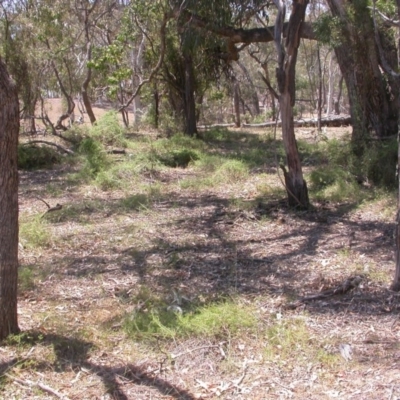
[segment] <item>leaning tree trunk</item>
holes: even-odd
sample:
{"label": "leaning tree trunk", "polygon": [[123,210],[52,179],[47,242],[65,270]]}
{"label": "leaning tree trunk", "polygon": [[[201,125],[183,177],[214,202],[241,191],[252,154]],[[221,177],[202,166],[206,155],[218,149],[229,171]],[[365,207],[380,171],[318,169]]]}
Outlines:
{"label": "leaning tree trunk", "polygon": [[8,74],[4,63],[0,58],[0,340],[19,331],[17,315],[17,289],[18,267],[18,185],[17,152],[19,125],[19,104],[15,86]]}
{"label": "leaning tree trunk", "polygon": [[303,176],[300,158],[294,132],[294,126],[293,109],[295,102],[295,69],[300,38],[299,32],[305,17],[305,12],[308,4],[308,0],[294,0],[292,4],[292,9],[287,34],[285,41],[285,46],[283,46],[283,23],[285,19],[286,8],[283,0],[275,0],[278,10],[278,14],[275,29],[275,43],[278,54],[278,66],[276,70],[277,80],[280,94],[279,101],[281,112],[283,142],[287,161],[288,171],[283,167],[285,181],[285,185],[288,196],[288,202],[290,207],[308,208],[309,204],[308,189]]}

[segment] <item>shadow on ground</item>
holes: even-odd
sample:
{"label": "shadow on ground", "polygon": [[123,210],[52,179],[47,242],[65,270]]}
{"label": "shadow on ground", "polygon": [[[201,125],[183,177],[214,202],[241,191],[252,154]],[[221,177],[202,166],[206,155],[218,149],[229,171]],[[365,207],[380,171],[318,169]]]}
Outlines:
{"label": "shadow on ground", "polygon": [[[125,393],[124,388],[127,382],[156,389],[161,394],[170,396],[170,398],[185,400],[194,400],[196,397],[188,391],[163,379],[158,376],[159,368],[153,371],[148,365],[141,365],[139,366],[129,363],[119,366],[108,366],[100,365],[90,360],[90,350],[95,346],[90,342],[70,337],[53,334],[46,334],[36,331],[25,332],[17,337],[18,345],[33,345],[51,346],[55,356],[54,362],[36,362],[33,358],[25,359],[21,359],[15,358],[4,363],[0,363],[0,378],[16,365],[31,360],[31,365],[35,365],[35,369],[39,372],[53,371],[60,372],[71,370],[78,372],[83,370],[96,375],[100,378],[103,383],[106,392],[110,394],[113,399],[124,400],[132,399],[133,393]],[[8,375],[7,378],[12,380],[12,375]],[[8,344],[13,344],[11,338]]]}

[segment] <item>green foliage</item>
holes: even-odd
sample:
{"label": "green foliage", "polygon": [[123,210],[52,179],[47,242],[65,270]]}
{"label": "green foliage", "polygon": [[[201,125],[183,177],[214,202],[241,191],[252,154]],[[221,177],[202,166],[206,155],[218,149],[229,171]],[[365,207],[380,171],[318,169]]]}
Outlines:
{"label": "green foliage", "polygon": [[314,23],[315,31],[317,37],[321,43],[328,44],[333,47],[339,46],[342,42],[343,24],[339,17],[333,17],[330,13],[326,13],[320,15]]}
{"label": "green foliage", "polygon": [[295,359],[298,366],[303,362],[308,362],[311,358],[325,365],[332,364],[336,365],[340,362],[339,358],[335,355],[329,353],[321,346],[317,345],[315,339],[312,338],[304,320],[299,318],[295,319],[285,320],[282,319],[279,313],[279,319],[272,324],[266,331],[266,338],[267,344],[264,351],[267,358],[278,361],[284,361],[290,359]]}
{"label": "green foliage", "polygon": [[[216,337],[222,334],[226,335],[228,331],[231,337],[244,330],[253,330],[257,328],[258,322],[254,310],[252,306],[240,304],[233,301],[227,301],[218,303],[214,303],[199,307],[186,313],[174,312],[175,308],[167,305],[159,298],[155,297],[152,293],[148,292],[144,299],[145,303],[140,309],[125,319],[124,328],[131,337],[138,340],[172,339],[180,337],[196,336],[201,337]],[[143,298],[143,292],[138,296]]]}
{"label": "green foliage", "polygon": [[148,195],[144,194],[134,194],[136,195],[131,195],[125,198],[121,201],[121,205],[125,210],[130,211],[139,211],[143,209],[147,209],[149,205],[150,201],[150,199]]}
{"label": "green foliage", "polygon": [[178,167],[185,168],[192,162],[199,159],[199,155],[195,151],[187,149],[183,149],[181,150],[174,150],[169,153],[160,155],[159,158],[160,162],[164,165],[175,168]]}
{"label": "green foliage", "polygon": [[375,143],[373,143],[367,147],[363,155],[362,164],[363,171],[366,178],[375,185],[389,189],[395,189],[397,186],[396,171],[398,155],[398,145],[396,140],[391,140],[389,141],[382,141]]}
{"label": "green foliage", "polygon": [[79,152],[85,156],[85,164],[83,172],[89,174],[89,176],[95,177],[98,174],[108,166],[109,162],[107,155],[102,144],[94,139],[89,137],[82,141],[79,148]]}
{"label": "green foliage", "polygon": [[23,292],[31,290],[35,287],[34,266],[20,266],[18,270],[18,287],[20,292]]}
{"label": "green foliage", "polygon": [[18,167],[21,169],[30,170],[35,169],[48,168],[61,161],[61,157],[59,153],[54,149],[46,146],[39,146],[35,144],[20,144],[18,147]]}
{"label": "green foliage", "polygon": [[218,182],[233,183],[243,180],[247,178],[249,174],[249,170],[247,165],[243,162],[238,160],[228,160],[222,164],[215,173],[214,177]]}
{"label": "green foliage", "polygon": [[308,145],[307,152],[307,159],[312,160],[311,164],[316,166],[310,173],[309,178],[311,185],[311,189],[316,193],[317,197],[326,197],[337,201],[346,199],[358,200],[364,188],[362,184],[372,185],[377,188],[391,189],[395,189],[397,185],[395,173],[397,162],[397,140],[387,141],[368,142],[368,146],[365,146],[362,156],[358,158],[353,152],[351,141],[342,139],[344,140],[330,140],[314,145]]}
{"label": "green foliage", "polygon": [[232,132],[231,132],[227,129],[219,128],[216,128],[208,130],[203,134],[204,140],[209,141],[228,141],[232,140]]}
{"label": "green foliage", "polygon": [[190,164],[202,158],[205,147],[203,142],[198,139],[179,134],[177,134],[168,139],[162,139],[152,143],[152,150],[156,160],[161,164],[166,166],[175,168],[178,167],[185,168]]}
{"label": "green foliage", "polygon": [[89,132],[89,136],[94,139],[100,141],[104,145],[110,145],[122,147],[126,147],[127,143],[124,135],[125,131],[119,122],[117,117],[117,113],[113,111],[108,112],[100,119],[93,125]]}
{"label": "green foliage", "polygon": [[37,248],[42,248],[50,246],[52,242],[52,238],[49,227],[46,221],[39,215],[27,219],[21,218],[19,226],[19,230],[20,242],[22,245],[24,247],[32,249]]}

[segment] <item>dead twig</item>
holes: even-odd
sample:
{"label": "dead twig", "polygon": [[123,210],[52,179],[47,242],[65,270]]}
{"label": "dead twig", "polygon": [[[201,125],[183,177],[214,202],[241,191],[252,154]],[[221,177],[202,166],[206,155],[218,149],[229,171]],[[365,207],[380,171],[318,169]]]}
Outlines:
{"label": "dead twig", "polygon": [[21,385],[31,387],[37,387],[46,392],[51,394],[56,397],[63,400],[68,400],[70,399],[66,396],[60,393],[51,387],[40,382],[36,382],[29,380],[24,380],[11,375],[12,374],[5,373],[4,375],[8,377],[8,378]]}

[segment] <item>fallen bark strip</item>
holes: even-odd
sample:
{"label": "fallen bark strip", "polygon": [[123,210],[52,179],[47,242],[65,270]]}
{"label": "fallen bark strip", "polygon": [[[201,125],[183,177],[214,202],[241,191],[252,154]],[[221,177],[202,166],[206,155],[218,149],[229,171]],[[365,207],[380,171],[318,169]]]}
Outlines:
{"label": "fallen bark strip", "polygon": [[[321,126],[328,127],[339,127],[344,126],[351,125],[351,117],[347,115],[343,116],[333,117],[326,117],[321,119]],[[306,118],[308,119],[294,120],[294,127],[304,127],[317,126],[318,120],[315,118]],[[243,124],[242,127],[247,128],[255,128],[272,127],[276,126],[281,127],[281,121],[270,121],[265,123],[255,124]]]}
{"label": "fallen bark strip", "polygon": [[63,146],[48,141],[40,140],[34,140],[23,144],[24,146],[34,144],[44,144],[49,146],[53,146],[57,148],[59,150],[63,152],[68,154],[72,155],[76,154],[73,151],[63,147]]}
{"label": "fallen bark strip", "polygon": [[345,294],[355,288],[359,286],[364,279],[362,276],[356,275],[358,276],[351,277],[347,279],[341,284],[317,294],[306,296],[294,302],[287,305],[287,308],[294,309],[307,302],[317,300],[325,299],[332,296],[341,294]]}

